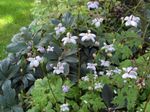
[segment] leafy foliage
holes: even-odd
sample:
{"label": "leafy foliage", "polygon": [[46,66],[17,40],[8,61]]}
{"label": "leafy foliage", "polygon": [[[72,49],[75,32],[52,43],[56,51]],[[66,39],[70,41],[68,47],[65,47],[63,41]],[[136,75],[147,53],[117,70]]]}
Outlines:
{"label": "leafy foliage", "polygon": [[0,110],[3,111],[8,112],[12,111],[16,112],[20,111],[18,112],[23,112],[23,110],[18,104],[17,106],[16,94],[15,90],[11,88],[11,81],[10,80],[6,80],[2,86],[2,89],[3,95],[0,95]]}
{"label": "leafy foliage", "polygon": [[[105,111],[129,111],[133,112],[137,110],[143,105],[140,104],[146,105],[149,93],[149,76],[150,72],[149,70],[150,64],[149,41],[144,41],[149,35],[148,25],[146,29],[139,17],[132,16],[127,16],[129,14],[136,14],[137,11],[140,16],[140,11],[136,10],[136,8],[146,4],[145,2],[137,2],[128,4],[126,1],[116,0],[111,1],[107,0],[96,1],[100,4],[95,9],[87,4],[88,0],[82,1],[65,1],[43,0],[42,3],[38,2],[33,12],[36,18],[28,27],[24,27],[20,29],[20,33],[16,34],[12,39],[12,42],[8,45],[7,49],[10,54],[8,58],[0,62],[0,79],[2,87],[3,99],[6,95],[10,101],[14,97],[18,99],[12,87],[16,90],[17,94],[21,91],[26,94],[22,98],[24,110],[30,112],[39,112],[44,111],[48,112],[69,111],[73,112],[77,111],[81,112],[86,111],[94,112]],[[134,11],[128,9],[125,15],[121,14],[116,17],[115,14],[124,9],[124,4],[129,8],[133,6]],[[13,95],[14,96],[10,98],[4,89],[7,86]],[[8,79],[10,80],[7,85],[4,81]],[[126,16],[126,19],[120,19],[125,16]],[[93,22],[96,18],[97,22]]]}

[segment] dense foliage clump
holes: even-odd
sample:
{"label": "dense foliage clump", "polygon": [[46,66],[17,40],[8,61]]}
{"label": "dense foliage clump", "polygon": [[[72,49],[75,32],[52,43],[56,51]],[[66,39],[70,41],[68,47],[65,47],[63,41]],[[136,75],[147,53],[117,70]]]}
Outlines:
{"label": "dense foliage clump", "polygon": [[12,42],[8,45],[7,49],[10,54],[7,58],[0,62],[1,95],[0,100],[1,110],[6,111],[12,111],[19,112],[23,111],[32,112],[110,112],[115,111],[120,112],[124,111],[133,112],[146,112],[150,110],[150,88],[149,84],[150,72],[150,50],[149,46],[150,42],[149,25],[150,21],[149,10],[150,3],[146,1],[136,0],[130,2],[118,0],[94,0],[88,1],[68,0],[64,1],[58,0],[45,0],[41,1],[37,0],[32,14],[35,16],[35,20],[27,27],[21,28],[19,33],[12,38]]}

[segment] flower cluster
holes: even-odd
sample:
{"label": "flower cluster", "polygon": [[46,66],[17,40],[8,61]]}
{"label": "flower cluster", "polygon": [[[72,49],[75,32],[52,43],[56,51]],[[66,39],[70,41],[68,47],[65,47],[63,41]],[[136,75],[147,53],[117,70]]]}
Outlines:
{"label": "flower cluster", "polygon": [[81,77],[81,80],[85,81],[89,81],[89,77],[87,76],[83,76],[85,77]]}
{"label": "flower cluster", "polygon": [[105,84],[99,83],[95,83],[94,88],[95,90],[100,89],[102,89],[104,85]]}
{"label": "flower cluster", "polygon": [[63,75],[64,71],[64,65],[67,63],[64,63],[58,62],[56,67],[53,67],[54,71],[52,72],[55,74],[61,74],[62,73]]}
{"label": "flower cluster", "polygon": [[30,68],[38,67],[40,63],[41,61],[42,63],[43,58],[39,56],[34,57],[36,58],[29,57],[27,60],[31,63],[29,64]]}
{"label": "flower cluster", "polygon": [[96,71],[96,68],[97,64],[93,63],[87,63],[87,69],[89,69],[95,71]]}
{"label": "flower cluster", "polygon": [[110,62],[109,61],[101,60],[100,59],[101,63],[101,66],[108,67],[110,66]]}
{"label": "flower cluster", "polygon": [[60,34],[65,32],[66,30],[65,26],[64,28],[62,24],[63,23],[59,23],[57,27],[55,27],[56,35],[60,35]]}

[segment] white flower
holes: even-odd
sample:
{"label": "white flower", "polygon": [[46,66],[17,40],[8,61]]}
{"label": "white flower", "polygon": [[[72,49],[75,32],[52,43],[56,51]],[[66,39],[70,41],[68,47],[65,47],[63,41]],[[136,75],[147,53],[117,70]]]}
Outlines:
{"label": "white flower", "polygon": [[117,94],[117,90],[112,91],[115,93],[113,94]]}
{"label": "white flower", "polygon": [[84,81],[89,81],[89,77],[87,76],[85,76],[80,78]]}
{"label": "white flower", "polygon": [[66,104],[64,104],[60,105],[60,111],[65,112],[65,111],[69,111],[69,106],[67,102]]}
{"label": "white flower", "polygon": [[102,23],[104,19],[102,18],[96,18],[92,20],[92,24],[96,26],[94,27],[99,27],[101,23]]}
{"label": "white flower", "polygon": [[113,71],[114,73],[119,74],[121,73],[121,69],[119,69],[116,67]]}
{"label": "white flower", "polygon": [[87,69],[92,69],[90,70],[96,71],[96,68],[97,64],[91,63],[87,63]]}
{"label": "white flower", "polygon": [[33,59],[30,63],[30,65],[29,63],[30,68],[38,67],[39,65],[39,61],[35,59]]}
{"label": "white flower", "polygon": [[53,73],[58,74],[64,73],[64,65],[67,63],[64,63],[58,62],[56,67],[53,67],[54,70]]}
{"label": "white flower", "polygon": [[122,75],[123,76],[121,77],[126,79],[127,78],[136,79],[137,77],[137,71],[136,73],[137,69],[136,67],[126,67],[128,68],[124,68],[122,69],[126,72]]}
{"label": "white flower", "polygon": [[39,56],[37,56],[34,58],[40,62],[44,59],[43,58]]}
{"label": "white flower", "polygon": [[99,2],[97,1],[91,1],[87,3],[88,9],[97,9],[99,6]]}
{"label": "white flower", "polygon": [[108,67],[110,66],[110,62],[109,61],[101,60],[100,59],[101,63],[101,66]]}
{"label": "white flower", "polygon": [[58,34],[63,33],[66,31],[66,28],[62,26],[62,23],[59,23],[57,27],[55,27],[56,35],[60,35]]}
{"label": "white flower", "polygon": [[104,71],[100,71],[99,74],[100,75],[104,75]]}
{"label": "white flower", "polygon": [[111,52],[115,51],[114,45],[112,44],[108,45],[105,43],[104,42],[104,46],[101,48],[105,50],[105,52]]}
{"label": "white flower", "polygon": [[31,57],[26,60],[30,61],[30,65],[29,63],[30,68],[38,67],[40,63],[41,61],[42,63],[43,58],[39,57],[41,56],[37,56],[34,58]]}
{"label": "white flower", "polygon": [[95,73],[93,78],[96,80],[98,77],[97,73],[96,75]]}
{"label": "white flower", "polygon": [[81,41],[84,41],[82,42],[92,40],[92,42],[95,42],[96,35],[91,33],[91,31],[89,29],[87,33],[82,33],[78,35],[83,37],[82,38]]}
{"label": "white flower", "polygon": [[121,18],[124,22],[125,20],[125,26],[132,26],[137,27],[138,23],[140,22],[140,18],[133,15],[129,15],[131,16],[126,16],[125,18]]}
{"label": "white flower", "polygon": [[52,46],[53,47],[49,46],[48,45],[47,52],[53,52],[54,51],[54,47]]}
{"label": "white flower", "polygon": [[95,83],[94,85],[94,89],[102,89],[104,85],[101,83]]}
{"label": "white flower", "polygon": [[66,36],[68,37],[64,37],[62,40],[64,45],[66,45],[68,43],[76,44],[76,39],[78,39],[78,37],[76,36],[72,36],[70,33],[69,31]]}
{"label": "white flower", "polygon": [[41,53],[44,53],[45,52],[45,48],[41,46],[39,46],[37,50],[38,51]]}
{"label": "white flower", "polygon": [[109,77],[113,75],[113,70],[106,70],[106,76],[110,76]]}

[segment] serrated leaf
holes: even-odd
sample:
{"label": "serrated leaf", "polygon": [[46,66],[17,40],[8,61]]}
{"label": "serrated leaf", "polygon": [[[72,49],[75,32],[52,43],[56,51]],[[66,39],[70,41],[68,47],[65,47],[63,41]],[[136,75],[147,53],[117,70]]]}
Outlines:
{"label": "serrated leaf", "polygon": [[126,60],[120,63],[121,68],[122,67],[127,67],[132,66],[132,64],[131,60]]}

